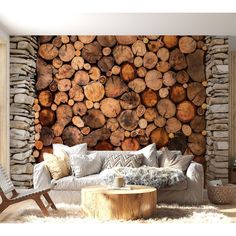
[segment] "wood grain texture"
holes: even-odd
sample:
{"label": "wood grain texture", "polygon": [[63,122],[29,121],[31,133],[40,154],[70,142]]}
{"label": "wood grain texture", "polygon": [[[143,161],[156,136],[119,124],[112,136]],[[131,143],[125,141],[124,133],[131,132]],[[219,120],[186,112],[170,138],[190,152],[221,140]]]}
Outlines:
{"label": "wood grain texture", "polygon": [[111,220],[118,219],[129,220],[133,220],[141,218],[148,218],[155,214],[156,210],[157,193],[155,188],[140,186],[131,186],[132,190],[107,190],[106,187],[93,187],[83,188],[81,192],[81,202],[82,208],[85,212],[88,217],[92,217],[101,220]]}
{"label": "wood grain texture", "polygon": [[[207,83],[204,71],[204,64],[205,46],[204,39],[192,36],[162,35],[135,36],[125,35],[116,36],[112,35],[64,35],[60,36],[44,36],[40,37],[37,67],[37,79],[36,83],[37,95],[33,108],[35,112],[35,120],[34,124],[37,131],[35,138],[39,147],[39,156],[46,146],[41,147],[40,142],[49,144],[55,142],[62,142],[70,145],[82,142],[87,142],[90,149],[123,150],[140,149],[153,142],[157,144],[157,148],[167,146],[171,148],[178,147],[185,152],[184,148],[196,153],[205,148],[201,138],[191,138],[196,134],[201,134],[205,141],[205,133],[206,93]],[[40,136],[44,127],[52,131],[51,141],[45,135]],[[43,140],[44,136],[47,140]]]}

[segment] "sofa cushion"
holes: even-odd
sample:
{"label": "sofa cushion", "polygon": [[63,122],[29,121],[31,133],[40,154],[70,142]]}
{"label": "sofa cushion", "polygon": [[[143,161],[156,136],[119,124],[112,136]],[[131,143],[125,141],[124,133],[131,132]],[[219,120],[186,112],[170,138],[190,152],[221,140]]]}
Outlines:
{"label": "sofa cushion", "polygon": [[97,152],[90,154],[82,154],[84,155],[75,154],[71,155],[70,159],[71,163],[71,167],[73,175],[78,178],[86,176],[93,174],[99,173],[101,171],[102,163],[102,162],[100,157],[97,157]]}
{"label": "sofa cushion", "polygon": [[[163,165],[161,164],[162,160],[163,148],[159,150],[158,149],[156,153],[159,167],[160,167]],[[172,154],[181,155],[182,154],[180,150],[170,150],[170,151]]]}
{"label": "sofa cushion", "polygon": [[156,153],[157,155],[156,144],[155,143],[151,144],[140,150],[134,152],[133,150],[131,153],[138,154],[142,154],[144,155],[143,164],[144,165],[152,167],[158,167],[158,161],[157,157]]}
{"label": "sofa cushion", "polygon": [[57,156],[60,156],[61,154],[61,150],[65,151],[68,155],[70,158],[70,156],[75,154],[79,155],[77,154],[83,155],[81,154],[86,154],[87,150],[87,143],[81,143],[83,144],[78,144],[70,147],[66,145],[62,144],[53,144],[53,154]]}
{"label": "sofa cushion", "polygon": [[66,163],[67,167],[71,174],[70,159],[70,157],[69,156],[65,150],[61,149],[58,148],[56,152],[53,154],[59,158],[64,159]]}
{"label": "sofa cushion", "polygon": [[54,184],[54,183],[56,184],[54,188],[54,190],[71,190],[75,191],[77,190],[81,190],[81,188],[88,186],[97,185],[101,184],[101,181],[99,177],[99,174],[94,174],[96,175],[90,175],[85,177],[79,178],[78,178],[74,176],[69,176],[56,180],[52,180],[51,183]]}
{"label": "sofa cushion", "polygon": [[130,154],[132,153],[127,154],[123,153],[125,154],[120,153],[122,154],[115,154],[111,155],[105,159],[103,166],[103,169],[108,169],[116,167],[128,167],[137,168],[141,166],[144,158],[143,154]]}
{"label": "sofa cushion", "polygon": [[52,178],[56,180],[69,175],[70,171],[67,164],[66,156],[62,157],[58,157],[52,154],[48,153],[43,153],[43,157],[46,165],[52,177]]}
{"label": "sofa cushion", "polygon": [[164,147],[161,149],[162,153],[159,159],[159,163],[160,167],[166,167],[172,164],[169,163],[177,157],[177,153],[172,152],[166,147]]}
{"label": "sofa cushion", "polygon": [[87,151],[86,155],[87,154],[97,153],[97,157],[100,158],[101,158],[102,162],[104,163],[106,158],[107,158],[112,155],[117,154],[115,155],[120,154],[128,154],[131,152],[129,151],[112,151],[114,150],[110,151],[101,151],[98,150],[94,151]]}
{"label": "sofa cushion", "polygon": [[188,182],[186,178],[184,181],[183,179],[183,181],[176,184],[172,186],[169,186],[164,188],[158,189],[161,191],[179,191],[186,190],[188,187]]}
{"label": "sofa cushion", "polygon": [[185,172],[189,166],[193,158],[193,155],[178,155],[175,153],[171,153],[170,150],[169,151],[167,147],[163,148],[163,155],[162,153],[160,163],[160,167],[169,167],[181,170],[181,171]]}

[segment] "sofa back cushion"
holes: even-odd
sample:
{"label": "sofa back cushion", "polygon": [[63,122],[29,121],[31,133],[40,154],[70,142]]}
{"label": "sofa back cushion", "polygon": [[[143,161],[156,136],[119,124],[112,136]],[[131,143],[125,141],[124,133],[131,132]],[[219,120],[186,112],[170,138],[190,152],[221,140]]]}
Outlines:
{"label": "sofa back cushion", "polygon": [[172,152],[165,147],[165,148],[162,149],[163,152],[159,159],[160,168],[161,167],[169,167],[173,168],[178,169],[184,172],[186,171],[190,164],[193,159],[194,156],[192,155],[183,155],[179,154],[176,152]]}
{"label": "sofa back cushion", "polygon": [[94,150],[96,151],[87,151],[87,154],[97,153],[97,158],[101,158],[101,159],[104,164],[105,159],[111,156],[112,155],[124,154],[128,154],[132,152],[128,151],[100,151]]}
{"label": "sofa back cushion", "polygon": [[62,144],[53,144],[53,154],[59,157],[63,155],[63,153],[65,153],[67,154],[69,158],[68,159],[68,164],[70,171],[70,175],[71,173],[71,156],[74,155],[82,155],[86,154],[87,150],[87,143],[81,143],[83,144],[78,144],[70,147],[66,145]]}
{"label": "sofa back cushion", "polygon": [[95,152],[91,154],[81,154],[83,155],[78,154],[74,154],[70,157],[72,173],[74,176],[79,178],[82,177],[98,173],[101,171],[102,163],[101,158],[99,157],[97,157],[97,153]]}
{"label": "sofa back cushion", "polygon": [[116,167],[126,167],[137,168],[141,166],[144,158],[143,154],[134,154],[130,153],[126,154],[125,153],[121,153],[119,154],[115,154],[111,155],[105,159],[103,165],[103,169],[108,169]]}
{"label": "sofa back cushion", "polygon": [[70,157],[72,156],[70,155],[78,154],[76,155],[80,154],[81,155],[86,154],[87,150],[87,143],[81,143],[83,144],[78,144],[70,147],[66,145],[62,144],[53,144],[53,154],[57,156],[60,156],[61,150],[65,151],[68,155]]}
{"label": "sofa back cushion", "polygon": [[[162,157],[163,153],[163,148],[159,150],[158,149],[156,153],[158,162],[158,166],[161,167],[163,166],[161,162],[162,162],[163,155]],[[182,154],[180,150],[169,150],[172,154],[181,155]]]}
{"label": "sofa back cushion", "polygon": [[151,144],[145,147],[140,150],[136,151],[132,151],[131,153],[136,154],[143,154],[144,158],[143,161],[143,165],[149,166],[152,167],[156,167],[160,166],[158,164],[157,154],[156,145],[154,142],[153,144]]}
{"label": "sofa back cushion", "polygon": [[136,151],[88,151],[87,154],[94,153],[96,152],[97,153],[97,157],[100,157],[103,162],[112,155],[129,154],[143,154],[143,163],[141,164],[154,167],[158,167],[157,154],[156,146],[155,144],[151,144],[146,147],[140,150]]}

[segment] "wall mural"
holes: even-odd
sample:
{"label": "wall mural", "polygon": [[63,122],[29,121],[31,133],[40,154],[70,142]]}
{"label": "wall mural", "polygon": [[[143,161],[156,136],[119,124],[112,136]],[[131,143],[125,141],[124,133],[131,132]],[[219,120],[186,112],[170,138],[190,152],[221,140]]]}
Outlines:
{"label": "wall mural", "polygon": [[178,149],[185,153],[191,153],[199,157],[203,156],[206,148],[205,135],[206,85],[204,60],[207,47],[203,36],[153,36],[39,36],[39,45],[37,67],[37,78],[36,82],[37,98],[34,105],[35,115],[35,148],[41,153],[40,162],[43,152],[51,152],[53,143],[63,143],[70,146],[83,142],[88,144],[89,149],[98,150],[137,150],[153,142],[160,148],[167,145],[171,149]]}

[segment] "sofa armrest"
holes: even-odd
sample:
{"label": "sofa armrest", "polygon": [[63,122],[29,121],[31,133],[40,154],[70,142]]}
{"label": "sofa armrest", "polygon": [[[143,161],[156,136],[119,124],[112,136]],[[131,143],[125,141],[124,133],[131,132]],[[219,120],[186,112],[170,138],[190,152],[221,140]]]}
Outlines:
{"label": "sofa armrest", "polygon": [[202,187],[204,183],[204,175],[203,166],[200,164],[196,162],[194,162],[192,161],[189,166],[186,173],[186,176],[190,179],[195,182],[202,183]]}
{"label": "sofa armrest", "polygon": [[42,162],[35,165],[34,164],[33,177],[33,184],[35,189],[38,188],[47,186],[51,184],[51,177],[50,173],[47,168],[44,162]]}
{"label": "sofa armrest", "polygon": [[197,204],[201,204],[203,200],[204,181],[204,173],[203,166],[200,164],[192,161],[188,168],[186,174],[188,181],[188,191],[191,196],[190,196],[195,203]]}

